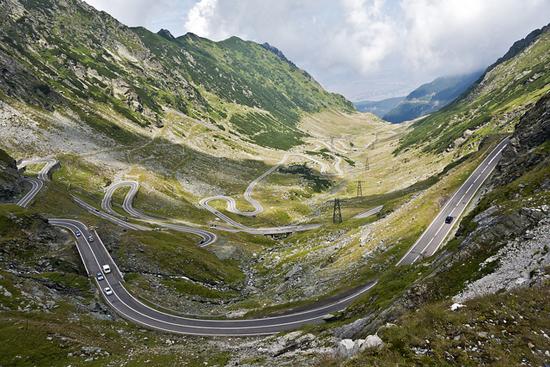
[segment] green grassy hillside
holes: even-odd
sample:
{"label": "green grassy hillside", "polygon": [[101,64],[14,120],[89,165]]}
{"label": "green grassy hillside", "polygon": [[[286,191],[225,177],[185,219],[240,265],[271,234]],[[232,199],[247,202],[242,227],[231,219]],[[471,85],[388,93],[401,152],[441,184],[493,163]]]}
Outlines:
{"label": "green grassy hillside", "polygon": [[496,132],[511,131],[523,113],[550,89],[550,26],[536,31],[524,40],[518,41],[507,55],[489,68],[477,84],[459,99],[440,111],[413,124],[409,132],[402,140],[396,153],[415,146],[421,146],[425,151],[440,152],[464,146],[468,149],[473,149],[483,136]]}
{"label": "green grassy hillside", "polygon": [[[228,118],[237,131],[259,145],[285,149],[300,143],[300,139],[304,134],[296,128],[302,112],[317,112],[328,108],[352,112],[353,106],[341,96],[328,93],[308,74],[291,63],[256,43],[233,37],[221,42],[214,42],[189,33],[178,38],[162,37],[166,33],[154,34],[143,28],[133,29],[140,37],[145,45],[153,51],[167,68],[172,68],[174,59],[186,79],[197,85],[201,85],[208,92],[220,98],[220,103],[213,102],[219,108],[210,115],[216,119]],[[235,109],[235,104],[248,107],[245,109]]]}
{"label": "green grassy hillside", "polygon": [[[221,42],[214,42],[189,34],[175,39],[165,32],[158,35],[141,28],[128,28],[104,12],[97,11],[80,0],[56,1],[9,0],[0,3],[0,11],[7,15],[0,26],[0,64],[4,65],[0,78],[0,99],[13,98],[43,109],[76,112],[82,121],[120,140],[132,139],[113,128],[109,116],[113,114],[140,127],[162,126],[167,107],[194,118],[214,122],[231,121],[238,133],[246,139],[262,145],[286,149],[298,143],[303,134],[295,128],[302,114],[327,109],[353,112],[353,106],[344,97],[327,92],[305,72],[261,45],[233,37]],[[270,134],[280,138],[267,139]]]}

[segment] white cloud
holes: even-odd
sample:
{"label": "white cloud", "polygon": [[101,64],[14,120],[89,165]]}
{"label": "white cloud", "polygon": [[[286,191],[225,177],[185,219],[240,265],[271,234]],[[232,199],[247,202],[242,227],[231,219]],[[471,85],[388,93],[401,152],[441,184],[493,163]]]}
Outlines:
{"label": "white cloud", "polygon": [[149,0],[84,0],[89,4],[100,10],[104,10],[125,24],[131,26],[144,26],[152,31],[157,31],[161,28],[166,28],[175,34],[180,34],[185,31],[184,20],[190,8],[195,5],[195,0],[157,0],[153,1]]}
{"label": "white cloud", "polygon": [[402,93],[438,76],[471,71],[488,65],[504,53],[513,42],[523,37],[530,31],[547,23],[550,12],[550,1],[546,0],[269,0],[158,0],[154,2],[143,0],[87,0],[103,7],[126,23],[147,25],[155,31],[163,24],[177,35],[187,31],[216,40],[234,35],[259,42],[268,42],[279,48],[292,60],[307,70],[330,89],[341,92],[350,98],[383,97]]}
{"label": "white cloud", "polygon": [[344,22],[345,26],[341,28],[337,40],[349,50],[357,50],[354,53],[348,52],[339,55],[347,55],[350,62],[356,64],[356,69],[363,74],[370,74],[378,70],[380,63],[393,52],[398,36],[398,28],[392,19],[386,16],[381,12],[384,4],[384,0],[375,0],[371,1],[363,0],[343,0],[345,18]]}
{"label": "white cloud", "polygon": [[186,19],[185,24],[186,29],[190,30],[197,34],[205,36],[211,36],[210,24],[215,14],[216,9],[218,5],[218,0],[201,0],[190,10],[188,14]]}
{"label": "white cloud", "polygon": [[448,0],[444,1],[428,0],[403,0],[401,6],[404,17],[404,27],[405,31],[403,56],[415,68],[434,73],[455,73],[467,71],[487,65],[503,54],[514,41],[525,36],[529,31],[544,24],[550,11],[550,2],[542,0]]}

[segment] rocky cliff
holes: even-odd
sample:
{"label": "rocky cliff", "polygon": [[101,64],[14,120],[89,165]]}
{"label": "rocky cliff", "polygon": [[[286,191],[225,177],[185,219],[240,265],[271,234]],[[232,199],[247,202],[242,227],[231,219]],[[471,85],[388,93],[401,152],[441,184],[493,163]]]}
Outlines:
{"label": "rocky cliff", "polygon": [[14,159],[7,154],[4,150],[0,149],[0,202],[8,202],[10,201],[21,192],[22,178],[17,169],[16,163]]}
{"label": "rocky cliff", "polygon": [[[494,182],[501,186],[509,183],[520,177],[527,171],[533,167],[548,159],[550,144],[550,94],[548,94],[540,99],[532,109],[522,117],[516,128],[509,145],[503,152],[503,158],[496,171]],[[546,189],[550,188],[550,177],[546,177],[544,188]]]}

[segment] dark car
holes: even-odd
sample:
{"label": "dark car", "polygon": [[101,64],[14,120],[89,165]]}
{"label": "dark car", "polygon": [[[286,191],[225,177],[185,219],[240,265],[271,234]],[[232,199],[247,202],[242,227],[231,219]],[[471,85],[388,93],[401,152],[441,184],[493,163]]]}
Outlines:
{"label": "dark car", "polygon": [[445,220],[445,223],[448,224],[449,224],[453,221],[454,217],[450,216],[447,216]]}
{"label": "dark car", "polygon": [[88,238],[89,243],[90,242],[94,242],[94,239],[92,235],[91,234]]}

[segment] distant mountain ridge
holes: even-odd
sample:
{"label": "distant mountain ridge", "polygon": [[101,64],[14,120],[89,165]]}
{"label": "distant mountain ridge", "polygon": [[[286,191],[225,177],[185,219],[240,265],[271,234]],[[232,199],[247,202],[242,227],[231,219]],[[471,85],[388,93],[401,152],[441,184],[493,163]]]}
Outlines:
{"label": "distant mountain ridge", "polygon": [[510,130],[515,126],[521,116],[540,99],[550,92],[550,24],[529,33],[526,37],[514,43],[507,52],[486,70],[461,96],[444,108],[413,124],[408,134],[403,138],[396,153],[414,146],[422,146],[425,151],[440,152],[453,150],[458,148],[473,149],[488,134]]}
{"label": "distant mountain ridge", "polygon": [[441,77],[437,78],[431,82],[422,85],[413,91],[402,101],[392,109],[382,116],[383,119],[393,123],[400,123],[406,121],[415,119],[422,116],[439,110],[450,103],[463,93],[482,75],[482,70],[467,74]]}
{"label": "distant mountain ridge", "polygon": [[407,97],[401,96],[403,97],[397,97],[385,99],[377,101],[371,101],[367,100],[363,101],[355,102],[354,103],[355,108],[360,112],[369,112],[381,118],[387,113],[394,108]]}

